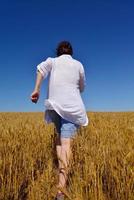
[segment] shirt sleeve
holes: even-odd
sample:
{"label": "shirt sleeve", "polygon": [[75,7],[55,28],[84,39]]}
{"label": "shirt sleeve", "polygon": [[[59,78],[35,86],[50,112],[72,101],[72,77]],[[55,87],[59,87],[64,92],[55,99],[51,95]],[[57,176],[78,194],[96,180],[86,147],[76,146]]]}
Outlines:
{"label": "shirt sleeve", "polygon": [[50,58],[48,58],[44,61],[42,62],[38,65],[37,66],[36,74],[38,71],[42,74],[43,78],[44,79],[45,79],[50,71],[51,71],[52,67],[52,58],[48,57]]}
{"label": "shirt sleeve", "polygon": [[80,92],[83,92],[86,85],[86,81],[85,72],[83,65],[81,63],[79,73],[80,78],[79,76],[79,84]]}

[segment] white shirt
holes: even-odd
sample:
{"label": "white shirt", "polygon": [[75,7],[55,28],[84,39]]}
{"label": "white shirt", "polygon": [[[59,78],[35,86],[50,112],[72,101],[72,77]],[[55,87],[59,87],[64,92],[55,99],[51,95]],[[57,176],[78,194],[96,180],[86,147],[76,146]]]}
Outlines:
{"label": "white shirt", "polygon": [[45,121],[48,123],[52,122],[50,117],[49,114],[49,110],[54,110],[63,118],[69,121],[79,125],[86,126],[88,125],[88,119],[84,104],[83,103],[80,92],[84,91],[85,83],[85,74],[83,65],[78,61],[74,59],[68,54],[64,54],[60,56],[55,58],[48,57],[45,61],[44,61],[40,63],[37,67],[37,71],[39,70],[43,77],[45,79],[49,73],[49,80],[47,98],[44,103],[46,108],[45,117]]}

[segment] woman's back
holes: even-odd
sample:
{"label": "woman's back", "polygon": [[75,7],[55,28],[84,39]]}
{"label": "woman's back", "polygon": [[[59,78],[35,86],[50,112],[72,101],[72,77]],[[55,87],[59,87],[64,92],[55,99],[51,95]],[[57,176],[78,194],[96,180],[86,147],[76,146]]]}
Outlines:
{"label": "woman's back", "polygon": [[[45,71],[47,66],[49,66],[50,74],[47,99],[45,101],[45,106],[47,110],[54,110],[63,118],[69,120],[74,123],[85,126],[88,124],[88,119],[82,99],[80,94],[80,90],[84,87],[85,79],[84,69],[82,64],[78,61],[74,59],[69,55],[65,54],[55,58],[48,58],[50,64],[45,66]],[[46,112],[45,118],[47,122],[51,121],[49,118],[49,112],[50,111]],[[39,66],[38,69],[40,70]],[[43,66],[42,69],[43,71]]]}
{"label": "woman's back", "polygon": [[63,97],[64,99],[64,101],[67,102],[68,97],[70,100],[76,96],[79,95],[80,90],[79,89],[79,84],[81,67],[82,67],[81,63],[71,57],[70,55],[65,54],[58,57],[52,59],[52,67],[50,76],[49,89],[49,98],[54,97],[60,96],[60,101]]}
{"label": "woman's back", "polygon": [[65,54],[55,58],[54,61],[54,69],[53,73],[57,75],[56,76],[57,79],[55,80],[58,85],[64,84],[69,85],[75,85],[77,84],[78,86],[79,76],[79,66],[77,61],[73,59],[70,55]]}

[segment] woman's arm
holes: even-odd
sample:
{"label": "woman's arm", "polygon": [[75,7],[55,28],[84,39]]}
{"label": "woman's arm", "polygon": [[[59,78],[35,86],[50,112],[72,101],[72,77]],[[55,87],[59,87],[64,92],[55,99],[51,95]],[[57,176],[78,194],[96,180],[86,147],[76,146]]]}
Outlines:
{"label": "woman's arm", "polygon": [[83,77],[81,75],[80,78],[79,83],[79,87],[81,94],[84,90],[85,86],[85,81]]}
{"label": "woman's arm", "polygon": [[80,69],[79,73],[80,71],[79,76],[79,87],[81,94],[83,92],[86,84],[85,81],[86,83],[85,72],[83,65],[81,64]]}
{"label": "woman's arm", "polygon": [[52,67],[52,58],[48,57],[50,58],[47,58],[46,60],[42,62],[38,65],[37,66],[37,74],[35,86],[33,93],[31,95],[31,101],[35,103],[37,103],[38,99],[39,99],[40,87],[43,79],[45,79],[50,71],[51,71]]}
{"label": "woman's arm", "polygon": [[43,79],[45,79],[50,71],[51,71],[52,67],[52,58],[48,57],[50,58],[48,58],[44,61],[39,64],[38,66],[37,64],[37,74],[35,86],[33,93],[31,95],[31,101],[35,103],[37,103],[38,99],[39,99],[40,89],[41,84]]}
{"label": "woman's arm", "polygon": [[35,89],[33,90],[38,91],[40,91],[40,89],[43,78],[42,74],[39,72],[39,71],[38,69],[36,78]]}
{"label": "woman's arm", "polygon": [[31,101],[35,103],[37,103],[37,102],[39,98],[40,93],[40,89],[43,78],[42,74],[38,71],[37,72],[36,81],[34,90],[31,95]]}

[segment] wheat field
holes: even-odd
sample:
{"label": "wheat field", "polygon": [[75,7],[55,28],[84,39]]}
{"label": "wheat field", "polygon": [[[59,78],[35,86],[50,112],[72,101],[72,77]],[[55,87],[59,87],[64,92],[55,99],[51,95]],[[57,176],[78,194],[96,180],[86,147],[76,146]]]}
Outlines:
{"label": "wheat field", "polygon": [[[78,131],[76,138],[74,139],[72,147],[73,157],[68,178],[68,184],[66,192],[66,200],[134,200],[134,112],[88,112],[88,116],[90,120],[90,124],[86,127],[81,127]],[[55,146],[55,133],[53,124],[46,125],[43,120],[44,113],[28,113],[18,112],[20,113],[1,112],[0,115],[0,200],[53,200],[56,192],[57,174],[57,160]]]}

